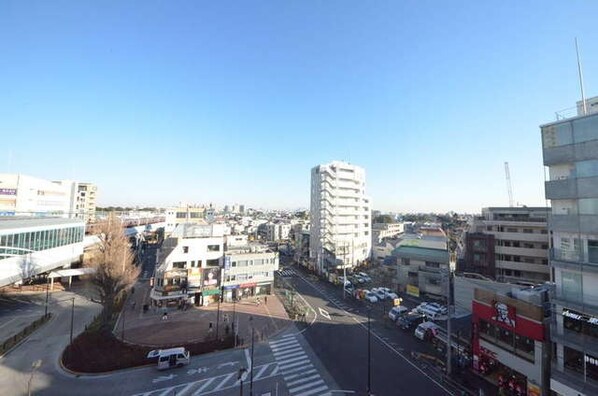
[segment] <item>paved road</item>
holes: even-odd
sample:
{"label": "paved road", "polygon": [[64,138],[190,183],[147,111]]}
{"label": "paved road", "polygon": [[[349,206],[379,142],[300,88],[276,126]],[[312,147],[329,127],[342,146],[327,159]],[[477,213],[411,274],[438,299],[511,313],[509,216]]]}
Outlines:
{"label": "paved road", "polygon": [[[311,280],[298,269],[294,269],[298,276],[291,277],[291,282],[309,305],[318,313],[316,321],[303,334],[341,388],[358,392],[365,392],[367,388],[368,368],[367,350],[368,346],[367,316],[368,306],[353,300],[343,301],[338,289],[326,283]],[[377,395],[390,395],[413,394],[438,395],[451,394],[455,389],[449,389],[439,381],[439,373],[434,373],[432,367],[421,367],[408,359],[409,351],[420,349],[428,350],[429,345],[421,345],[408,333],[403,333],[382,319],[384,310],[382,306],[374,305],[371,312],[373,319],[371,323],[371,391]]]}

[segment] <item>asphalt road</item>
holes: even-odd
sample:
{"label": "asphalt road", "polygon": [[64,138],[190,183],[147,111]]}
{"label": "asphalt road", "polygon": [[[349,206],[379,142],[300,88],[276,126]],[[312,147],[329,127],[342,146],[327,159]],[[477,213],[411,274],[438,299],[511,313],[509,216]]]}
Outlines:
{"label": "asphalt road", "polygon": [[384,318],[384,313],[391,307],[383,307],[380,303],[372,305],[357,301],[348,296],[343,300],[340,288],[305,276],[298,267],[293,270],[299,275],[289,279],[296,289],[317,314],[317,320],[305,330],[304,335],[324,365],[342,389],[349,390],[364,394],[368,388],[368,348],[367,313],[371,308],[370,365],[370,391],[376,395],[442,395],[454,393],[455,389],[448,389],[440,380],[440,373],[434,367],[422,366],[408,358],[410,351],[430,351],[430,346],[414,338],[410,332],[402,332]]}

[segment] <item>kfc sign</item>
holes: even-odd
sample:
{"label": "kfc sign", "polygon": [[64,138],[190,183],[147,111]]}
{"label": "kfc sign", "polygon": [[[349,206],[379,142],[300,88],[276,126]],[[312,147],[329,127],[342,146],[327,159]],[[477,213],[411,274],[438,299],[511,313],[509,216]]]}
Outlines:
{"label": "kfc sign", "polygon": [[495,310],[495,316],[491,317],[495,321],[511,327],[515,328],[516,324],[516,315],[514,307],[501,302],[496,301],[492,304]]}

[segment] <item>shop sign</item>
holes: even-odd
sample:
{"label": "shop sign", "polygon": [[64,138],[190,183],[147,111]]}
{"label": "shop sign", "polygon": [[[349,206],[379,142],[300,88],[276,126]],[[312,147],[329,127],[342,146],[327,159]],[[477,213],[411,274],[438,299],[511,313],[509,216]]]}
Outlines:
{"label": "shop sign", "polygon": [[586,363],[596,367],[598,367],[598,359],[592,356],[586,354],[585,357],[585,361]]}
{"label": "shop sign", "polygon": [[598,318],[588,315],[578,313],[574,311],[568,310],[570,309],[565,309],[562,313],[563,316],[572,319],[580,321],[583,321],[593,325],[597,325],[598,327]]}
{"label": "shop sign", "polygon": [[220,293],[220,289],[207,289],[202,290],[202,296],[219,295]]}
{"label": "shop sign", "polygon": [[231,265],[231,257],[229,256],[225,256],[224,261],[224,267],[225,269],[229,269]]}
{"label": "shop sign", "polygon": [[494,301],[493,306],[495,310],[495,316],[491,317],[495,321],[506,325],[514,328],[516,325],[516,319],[515,321],[516,316],[515,307],[512,306],[502,302]]}
{"label": "shop sign", "polygon": [[244,283],[246,284],[242,284],[238,287],[243,288],[249,288],[256,287],[257,285],[257,283]]}
{"label": "shop sign", "polygon": [[406,287],[406,290],[407,294],[408,294],[415,297],[420,297],[420,291],[418,287],[413,285],[409,285],[409,283]]}
{"label": "shop sign", "polygon": [[240,286],[238,285],[231,285],[227,286],[224,286],[225,291],[226,290],[231,290],[236,289]]}
{"label": "shop sign", "polygon": [[205,286],[214,286],[218,284],[218,282],[220,274],[220,268],[216,267],[218,268],[212,268],[204,269],[203,272],[203,279],[202,284]]}
{"label": "shop sign", "polygon": [[16,189],[4,188],[0,188],[0,195],[17,195],[17,191]]}
{"label": "shop sign", "polygon": [[539,385],[529,382],[527,384],[527,395],[530,396],[540,396],[542,395],[541,390]]}

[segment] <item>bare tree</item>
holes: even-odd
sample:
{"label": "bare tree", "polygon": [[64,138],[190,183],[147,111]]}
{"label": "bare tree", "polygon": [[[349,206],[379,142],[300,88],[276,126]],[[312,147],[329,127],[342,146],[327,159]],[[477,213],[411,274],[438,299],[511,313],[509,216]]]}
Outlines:
{"label": "bare tree", "polygon": [[92,282],[98,291],[103,308],[100,316],[102,329],[108,329],[116,306],[127,290],[131,288],[135,282],[139,273],[139,268],[133,264],[133,255],[130,250],[128,238],[124,234],[122,223],[113,213],[108,218],[100,223],[96,229],[100,242],[95,252],[90,256],[85,265],[96,270],[92,276]]}

